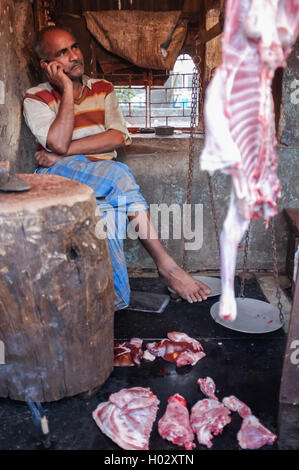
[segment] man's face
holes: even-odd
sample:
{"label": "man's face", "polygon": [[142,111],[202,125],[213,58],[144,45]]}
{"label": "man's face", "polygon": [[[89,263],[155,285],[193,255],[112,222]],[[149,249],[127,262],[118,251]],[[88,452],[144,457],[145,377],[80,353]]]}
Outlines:
{"label": "man's face", "polygon": [[50,62],[55,61],[62,65],[65,72],[71,80],[76,80],[82,77],[84,70],[84,62],[82,53],[76,41],[72,35],[66,31],[62,30],[53,30],[55,31],[50,31],[44,36],[43,43],[47,61],[41,60],[41,65],[43,68],[43,62]]}

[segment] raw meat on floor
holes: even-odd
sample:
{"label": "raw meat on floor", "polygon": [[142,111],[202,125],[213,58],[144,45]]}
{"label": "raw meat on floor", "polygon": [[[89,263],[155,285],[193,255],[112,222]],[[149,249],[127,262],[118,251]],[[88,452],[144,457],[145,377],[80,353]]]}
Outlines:
{"label": "raw meat on floor", "polygon": [[190,425],[189,414],[185,399],[177,393],[169,398],[165,414],[163,416],[158,423],[158,431],[162,438],[166,439],[179,446],[184,446],[186,450],[192,450],[192,448],[196,446],[194,442],[194,435]]}
{"label": "raw meat on floor", "polygon": [[129,341],[114,341],[114,366],[129,366],[140,365],[143,354],[142,346],[143,340],[139,338],[133,338]]}
{"label": "raw meat on floor", "polygon": [[198,443],[207,446],[208,448],[212,447],[212,443],[213,435],[221,434],[225,426],[231,422],[230,414],[230,410],[217,400],[211,399],[204,399],[199,401],[192,407],[190,419],[191,426],[197,437]]}
{"label": "raw meat on floor", "polygon": [[210,377],[206,377],[205,379],[201,378],[200,377],[197,381],[198,386],[199,385],[202,392],[203,393],[209,398],[211,398],[217,400],[217,398],[215,394],[216,388],[216,386],[212,378]]}
{"label": "raw meat on floor", "polygon": [[233,396],[226,397],[222,399],[223,404],[227,407],[232,411],[237,412],[240,416],[240,417],[244,418],[244,417],[252,414],[250,408],[236,397],[232,395]]}
{"label": "raw meat on floor", "polygon": [[[262,425],[256,417],[252,415],[251,409],[243,402],[233,395],[223,398],[222,403],[225,407],[234,412],[237,412],[242,419],[243,419],[241,428],[237,435],[237,438],[241,448],[246,449],[256,449],[261,447],[266,444],[273,444],[276,438],[276,436]],[[217,400],[215,394],[216,386],[212,378],[206,377],[205,379],[201,378],[198,379],[197,383],[204,394],[210,398]]]}
{"label": "raw meat on floor", "polygon": [[168,339],[164,339],[160,341],[151,343],[147,343],[146,348],[152,356],[163,357],[166,361],[175,362],[178,367],[189,364],[194,365],[205,356],[202,345],[196,340],[181,332],[171,332],[167,334]]}
{"label": "raw meat on floor", "polygon": [[239,444],[242,449],[256,449],[260,448],[266,444],[273,444],[277,437],[277,436],[264,427],[255,416],[251,415],[246,415],[243,420],[240,431],[238,432],[237,437]]}
{"label": "raw meat on floor", "polygon": [[127,389],[123,389],[118,392],[111,394],[108,401],[99,404],[97,408],[93,411],[92,415],[96,423],[104,434],[105,434],[123,449],[128,450],[149,450],[149,440],[153,424],[156,418],[159,402],[158,398],[153,394],[149,388],[134,387]]}
{"label": "raw meat on floor", "polygon": [[223,404],[231,410],[236,412],[243,418],[241,428],[237,435],[237,437],[239,444],[242,449],[257,449],[267,444],[273,444],[277,436],[270,431],[262,425],[256,417],[252,415],[250,408],[244,403],[234,396],[230,396],[222,399]]}

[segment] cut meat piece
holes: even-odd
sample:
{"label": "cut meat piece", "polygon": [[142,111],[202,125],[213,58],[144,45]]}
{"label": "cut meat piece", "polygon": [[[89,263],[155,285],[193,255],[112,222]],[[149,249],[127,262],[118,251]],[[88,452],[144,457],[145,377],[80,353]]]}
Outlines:
{"label": "cut meat piece", "polygon": [[212,447],[212,442],[213,434],[216,435],[222,433],[224,427],[231,422],[230,414],[230,410],[217,400],[211,399],[204,399],[199,401],[192,407],[191,412],[190,422],[192,430],[196,433],[199,444],[205,445],[209,448]]}
{"label": "cut meat piece", "polygon": [[126,450],[149,450],[149,439],[153,424],[156,418],[159,402],[158,398],[153,394],[149,388],[134,387],[129,389],[123,389],[116,393],[111,394],[108,401],[99,404],[92,414],[94,420],[101,430],[106,435],[122,448]]}
{"label": "cut meat piece", "polygon": [[212,378],[208,377],[204,378],[206,379],[200,378],[197,381],[198,386],[199,384],[201,391],[208,397],[217,400],[217,397],[215,396],[216,386]]}
{"label": "cut meat piece", "polygon": [[149,352],[150,351],[146,349],[143,354],[143,359],[150,361],[154,361],[156,358],[157,357],[153,355]]}
{"label": "cut meat piece", "polygon": [[250,408],[244,403],[234,396],[233,396],[223,398],[222,403],[231,410],[237,412],[243,419],[240,431],[238,432],[237,437],[239,444],[242,449],[256,449],[261,447],[266,444],[273,444],[276,438],[276,436],[262,425],[256,417],[252,415]]}
{"label": "cut meat piece", "polygon": [[232,411],[236,412],[243,418],[246,416],[251,415],[252,413],[250,409],[246,404],[241,401],[236,397],[232,395],[231,396],[223,398],[222,403]]}
{"label": "cut meat piece", "polygon": [[178,367],[189,364],[194,365],[205,356],[202,345],[196,340],[181,332],[171,332],[167,334],[168,338],[160,341],[146,344],[146,347],[150,354],[159,357],[163,357],[166,361],[175,362]]}
{"label": "cut meat piece", "polygon": [[248,415],[243,419],[241,428],[237,435],[238,440],[239,444],[242,449],[257,449],[267,444],[273,444],[277,437],[277,436],[264,427],[254,415]]}
{"label": "cut meat piece", "polygon": [[178,342],[186,342],[191,344],[193,348],[194,351],[201,351],[203,350],[202,346],[199,341],[198,341],[184,333],[180,332],[169,332],[167,335],[168,338],[173,341]]}
{"label": "cut meat piece", "polygon": [[192,450],[192,448],[196,446],[194,442],[194,435],[190,425],[189,414],[185,400],[180,394],[175,394],[168,399],[168,404],[165,413],[158,423],[158,431],[162,438],[166,439],[179,446],[184,446],[186,450]]}
{"label": "cut meat piece", "polygon": [[203,351],[200,351],[195,353],[191,351],[184,351],[179,354],[179,355],[176,361],[176,366],[179,367],[191,364],[193,366],[206,355]]}
{"label": "cut meat piece", "polygon": [[222,290],[218,316],[234,322],[237,314],[234,293],[234,277],[238,246],[248,226],[250,219],[256,220],[262,217],[268,222],[271,217],[277,214],[277,202],[281,193],[281,185],[277,175],[278,160],[275,148],[276,144],[271,84],[276,68],[285,66],[287,57],[298,33],[299,23],[299,15],[298,0],[227,0],[224,30],[222,42],[222,64],[217,70],[207,89],[204,112],[206,136],[204,148],[200,158],[201,169],[211,172],[221,170],[232,177],[231,202],[221,235],[221,268]]}
{"label": "cut meat piece", "polygon": [[141,360],[143,356],[143,352],[142,347],[143,340],[139,338],[133,338],[129,341],[114,341],[114,366],[129,366],[140,365]]}

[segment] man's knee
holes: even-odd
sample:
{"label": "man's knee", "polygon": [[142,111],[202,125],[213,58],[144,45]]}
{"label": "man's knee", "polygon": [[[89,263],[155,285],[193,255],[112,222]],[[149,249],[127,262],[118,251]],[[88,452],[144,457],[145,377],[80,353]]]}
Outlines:
{"label": "man's knee", "polygon": [[119,172],[130,176],[130,177],[134,178],[132,173],[130,169],[126,164],[116,161],[111,161],[111,163],[112,163],[118,168]]}
{"label": "man's knee", "polygon": [[112,165],[111,170],[116,180],[120,185],[125,187],[129,190],[137,188],[137,184],[133,175],[130,169],[126,164],[119,162],[113,161],[109,161]]}

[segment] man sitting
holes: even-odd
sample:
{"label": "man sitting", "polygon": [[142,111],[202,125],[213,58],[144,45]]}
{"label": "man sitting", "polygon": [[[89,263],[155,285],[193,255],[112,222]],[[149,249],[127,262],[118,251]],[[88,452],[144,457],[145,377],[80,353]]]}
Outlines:
{"label": "man sitting", "polygon": [[[102,216],[107,220],[108,241],[114,278],[115,296],[115,311],[124,308],[129,304],[130,296],[129,282],[123,248],[123,243],[127,217],[134,221],[134,225],[140,239],[156,264],[162,282],[191,303],[205,299],[210,291],[208,287],[191,276],[178,266],[164,249],[150,221],[148,206],[140,192],[129,168],[124,164],[114,161],[117,147],[130,143],[130,137],[120,110],[113,85],[105,80],[91,79],[84,74],[84,60],[77,42],[69,31],[56,27],[47,27],[39,33],[35,47],[42,68],[46,74],[48,81],[28,90],[24,98],[23,109],[25,121],[42,148],[36,154],[37,173],[60,175],[93,187]],[[109,225],[109,213],[111,209],[117,213],[124,213],[126,217],[114,217],[114,221],[122,221],[112,235]]]}

